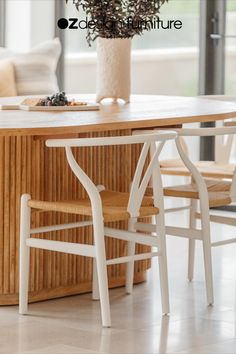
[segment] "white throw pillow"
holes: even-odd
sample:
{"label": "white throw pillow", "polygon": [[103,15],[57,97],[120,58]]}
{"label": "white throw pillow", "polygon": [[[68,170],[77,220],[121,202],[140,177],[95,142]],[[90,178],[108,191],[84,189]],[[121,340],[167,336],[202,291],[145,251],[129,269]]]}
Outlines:
{"label": "white throw pillow", "polygon": [[27,53],[17,54],[13,54],[6,49],[0,47],[0,59],[10,58],[15,68],[15,73],[17,93],[18,95],[51,94],[59,91],[56,74],[56,70],[61,51],[61,45],[59,39],[55,37],[55,39],[45,42],[35,47]]}
{"label": "white throw pillow", "polygon": [[14,67],[12,63],[10,61],[4,60],[0,60],[0,97],[6,97],[15,96],[17,95],[15,79]]}

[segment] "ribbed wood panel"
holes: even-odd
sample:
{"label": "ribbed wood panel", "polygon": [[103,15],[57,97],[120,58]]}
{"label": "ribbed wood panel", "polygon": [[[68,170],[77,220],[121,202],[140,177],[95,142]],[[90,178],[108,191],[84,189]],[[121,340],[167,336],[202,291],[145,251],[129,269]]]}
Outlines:
{"label": "ribbed wood panel", "polygon": [[[70,170],[66,160],[64,149],[45,148],[45,140],[37,138],[17,136],[19,137],[0,137],[0,278],[0,304],[14,304],[18,302],[18,274],[19,252],[20,197],[22,193],[30,193],[33,199],[51,200],[70,199],[85,197],[85,192]],[[53,252],[31,249],[30,268],[30,300],[34,301],[91,291],[92,271],[92,259]],[[110,147],[75,149],[75,157],[95,183],[104,185],[110,189],[124,192],[128,191],[136,163],[140,150],[139,146],[118,146]],[[92,237],[91,228],[75,230],[67,230],[62,232],[50,233],[44,236],[51,239],[67,240],[71,242],[77,242],[92,243]],[[71,215],[52,213],[35,213],[32,218],[32,226],[35,227],[44,225],[71,222],[79,219]],[[109,266],[108,270],[110,287],[124,285],[125,265]],[[126,254],[126,243],[116,240],[108,239],[106,244],[108,258]],[[136,263],[135,274],[135,282],[144,281],[146,271],[150,265],[150,261],[142,261]],[[116,131],[111,133],[83,134],[82,137],[129,134],[132,132],[128,131]],[[149,249],[142,246],[138,246],[137,252]],[[117,223],[117,227],[125,227],[124,223]]]}

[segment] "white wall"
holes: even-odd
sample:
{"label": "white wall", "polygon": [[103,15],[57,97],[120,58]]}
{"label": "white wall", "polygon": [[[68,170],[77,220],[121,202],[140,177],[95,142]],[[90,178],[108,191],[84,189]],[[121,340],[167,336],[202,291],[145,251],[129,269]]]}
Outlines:
{"label": "white wall", "polygon": [[30,35],[31,31],[30,24],[30,0],[12,0],[10,1],[6,1],[6,43],[8,48],[14,51],[27,51],[30,46]]}
{"label": "white wall", "polygon": [[[198,69],[198,53],[196,48],[179,48],[178,49],[156,50],[141,52],[134,52],[132,56],[132,93],[175,95],[197,95]],[[71,55],[66,57],[65,81],[66,91],[72,93],[78,92],[85,93],[90,93],[95,91],[96,67],[96,53],[88,53],[90,54]],[[227,63],[226,76],[227,86],[230,87],[229,95],[236,95],[236,47],[232,47],[227,50]]]}
{"label": "white wall", "polygon": [[6,3],[6,43],[8,48],[17,52],[23,52],[40,43],[54,37],[54,28],[55,24],[54,15],[54,0],[8,0]]}
{"label": "white wall", "polygon": [[62,1],[60,0],[31,0],[31,14],[30,18],[31,24],[30,23],[31,31],[31,39],[30,43],[31,47],[36,45],[46,40],[54,38],[55,30],[55,1]]}
{"label": "white wall", "polygon": [[[140,93],[145,94],[184,95],[197,95],[198,57],[196,48],[188,48],[190,49],[153,50],[146,52],[134,52],[132,56],[132,93],[136,94]],[[92,53],[87,55],[68,56],[66,59],[66,78],[65,83],[66,87],[66,91],[71,93],[80,92],[87,93],[95,91],[96,65],[96,55]]]}

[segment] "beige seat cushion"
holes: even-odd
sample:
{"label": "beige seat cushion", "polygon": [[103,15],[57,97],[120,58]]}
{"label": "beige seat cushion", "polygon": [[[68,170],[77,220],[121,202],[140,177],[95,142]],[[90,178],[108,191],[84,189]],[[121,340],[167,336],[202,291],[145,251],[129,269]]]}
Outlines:
{"label": "beige seat cushion", "polygon": [[12,63],[9,61],[4,60],[0,60],[0,97],[6,97],[15,96],[17,95],[15,77],[14,67]]}

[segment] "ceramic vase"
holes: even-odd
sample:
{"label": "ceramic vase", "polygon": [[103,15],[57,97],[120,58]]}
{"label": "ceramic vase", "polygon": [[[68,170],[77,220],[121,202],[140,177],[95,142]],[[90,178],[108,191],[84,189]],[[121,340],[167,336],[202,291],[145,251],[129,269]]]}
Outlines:
{"label": "ceramic vase", "polygon": [[122,39],[118,38],[112,39],[101,38],[99,37],[97,41],[97,71],[96,92],[97,102],[101,102],[104,98],[111,98],[114,100],[122,99],[126,102],[130,102],[131,79],[131,75],[130,71],[131,67],[131,39]]}

